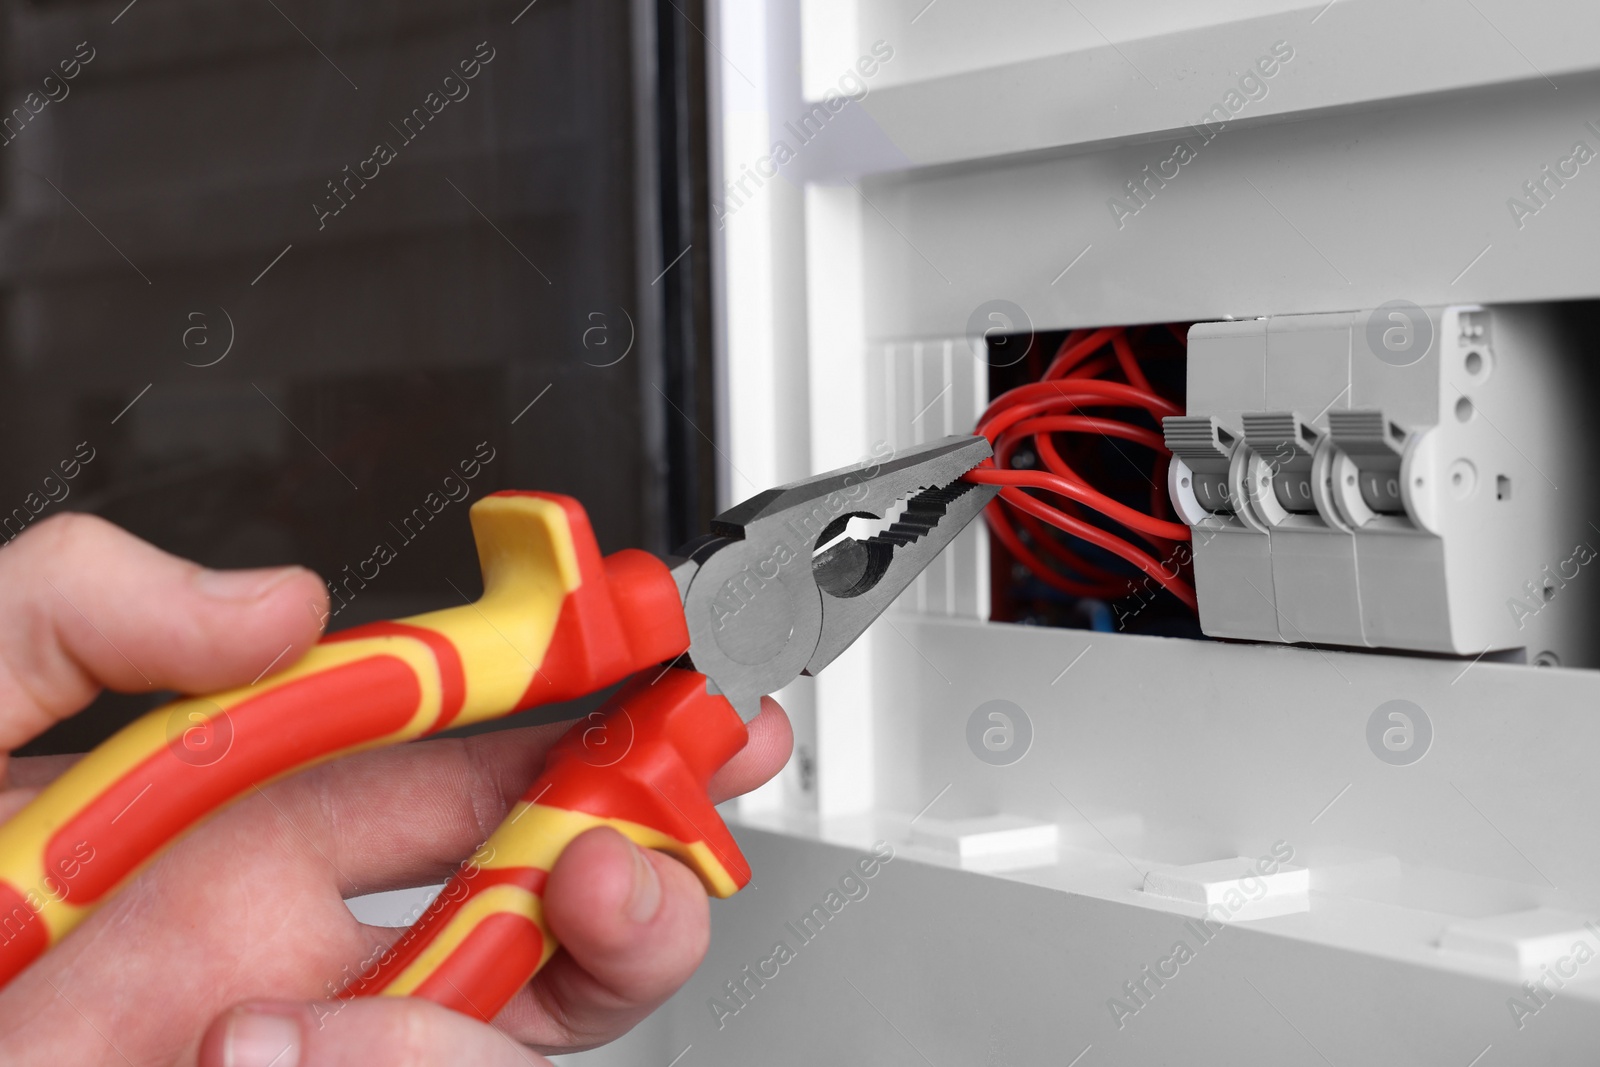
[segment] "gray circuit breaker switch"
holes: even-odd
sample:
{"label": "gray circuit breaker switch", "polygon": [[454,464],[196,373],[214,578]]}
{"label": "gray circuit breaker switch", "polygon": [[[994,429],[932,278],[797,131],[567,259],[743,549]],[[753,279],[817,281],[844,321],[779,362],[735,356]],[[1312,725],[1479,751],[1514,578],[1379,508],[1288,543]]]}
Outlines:
{"label": "gray circuit breaker switch", "polygon": [[1178,416],[1166,418],[1163,423],[1164,443],[1175,458],[1169,473],[1169,485],[1174,503],[1183,519],[1193,526],[1209,522],[1220,524],[1236,516],[1237,509],[1230,485],[1230,467],[1236,438],[1209,416]]}
{"label": "gray circuit breaker switch", "polygon": [[1401,468],[1408,434],[1399,424],[1386,418],[1382,411],[1350,411],[1333,413],[1330,419],[1332,499],[1340,517],[1353,529],[1370,528],[1375,523],[1401,529],[1409,528],[1401,486]]}
{"label": "gray circuit breaker switch", "polygon": [[1247,455],[1235,437],[1208,414],[1163,419],[1164,441],[1174,457],[1169,467],[1168,489],[1178,515],[1191,526],[1195,579],[1203,629],[1211,633],[1210,625],[1227,626],[1232,636],[1274,640],[1277,635],[1276,613],[1271,587],[1271,558],[1267,532],[1249,510],[1244,483]]}
{"label": "gray circuit breaker switch", "polygon": [[[1448,591],[1443,585],[1444,541],[1417,523],[1406,507],[1406,446],[1412,435],[1380,409],[1337,412],[1331,417],[1327,466],[1331,486],[1329,495],[1337,515],[1355,534],[1362,557],[1358,583],[1365,607],[1362,632],[1374,646],[1449,651]],[[1425,487],[1430,479],[1423,473],[1421,487]],[[1404,597],[1394,594],[1397,588],[1407,591]]]}
{"label": "gray circuit breaker switch", "polygon": [[[1323,434],[1294,412],[1244,414],[1245,444],[1250,456],[1247,473],[1252,508],[1271,531],[1270,545],[1280,640],[1291,643],[1366,645],[1362,624],[1354,539],[1347,525],[1329,521],[1318,507],[1328,490],[1326,464],[1316,462],[1326,451]],[[1333,327],[1344,330],[1343,315]]]}
{"label": "gray circuit breaker switch", "polygon": [[1252,452],[1249,475],[1250,497],[1259,514],[1275,528],[1293,516],[1314,516],[1316,511],[1311,482],[1313,458],[1319,434],[1293,413],[1254,413],[1243,416],[1246,443]]}

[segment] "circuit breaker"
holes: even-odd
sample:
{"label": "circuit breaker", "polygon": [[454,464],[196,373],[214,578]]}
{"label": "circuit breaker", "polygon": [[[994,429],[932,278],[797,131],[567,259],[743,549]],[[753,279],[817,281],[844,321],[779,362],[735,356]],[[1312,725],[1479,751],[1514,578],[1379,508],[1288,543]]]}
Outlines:
{"label": "circuit breaker", "polygon": [[1587,523],[1591,467],[1582,439],[1578,347],[1555,310],[1539,305],[1418,307],[1398,301],[1375,309],[1200,324],[1190,330],[1187,412],[1164,422],[1165,439],[1174,456],[1168,483],[1175,509],[1191,527],[1201,626],[1209,636],[1408,650],[1467,656],[1520,651],[1532,662],[1584,664],[1591,597],[1577,581],[1600,532]]}

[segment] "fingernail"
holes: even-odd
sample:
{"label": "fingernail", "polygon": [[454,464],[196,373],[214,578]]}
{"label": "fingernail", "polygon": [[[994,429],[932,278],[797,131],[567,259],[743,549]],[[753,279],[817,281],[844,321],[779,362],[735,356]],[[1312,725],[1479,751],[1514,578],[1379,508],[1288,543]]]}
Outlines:
{"label": "fingernail", "polygon": [[295,1019],[266,1010],[242,1008],[232,1014],[228,1020],[223,1059],[224,1067],[297,1067],[301,1057],[301,1043],[300,1028]]}
{"label": "fingernail", "polygon": [[194,574],[194,583],[202,593],[216,599],[235,601],[246,601],[258,599],[299,571],[298,567],[276,567],[236,570],[215,570],[203,569]]}
{"label": "fingernail", "polygon": [[661,898],[661,888],[659,878],[653,866],[640,848],[633,846],[634,872],[631,892],[626,907],[629,918],[636,923],[645,923],[654,918],[660,908]]}

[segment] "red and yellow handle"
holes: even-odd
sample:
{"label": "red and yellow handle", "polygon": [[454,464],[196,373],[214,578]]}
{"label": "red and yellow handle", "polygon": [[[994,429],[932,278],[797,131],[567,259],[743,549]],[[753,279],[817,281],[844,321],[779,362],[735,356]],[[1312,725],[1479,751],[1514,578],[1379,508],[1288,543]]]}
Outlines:
{"label": "red and yellow handle", "polygon": [[712,895],[727,897],[749,882],[750,869],[707,795],[708,779],[747,742],[746,726],[724,697],[707,694],[705,677],[693,671],[642,672],[595,716],[578,722],[550,751],[545,770],[482,848],[460,868],[419,921],[379,958],[376,974],[347,989],[348,995],[416,995],[484,1020],[491,1019],[548,960],[558,947],[543,914],[542,899],[548,874],[564,848],[583,831],[609,825],[639,845],[669,852],[691,868]]}
{"label": "red and yellow handle", "polygon": [[[250,686],[167,705],[131,724],[71,768],[0,829],[0,985],[52,946],[158,851],[206,815],[265,782],[329,759],[590,692],[684,652],[689,641],[675,582],[665,565],[647,553],[627,549],[602,560],[583,508],[573,499],[550,494],[505,492],[478,501],[470,512],[486,589],[479,602],[394,622],[374,624],[328,636],[296,664]],[[625,819],[631,807],[600,811],[568,798],[564,786],[554,807]],[[675,823],[662,822],[663,832],[679,841],[696,840]],[[542,801],[523,822],[549,826]],[[707,741],[705,751],[721,752],[726,743]],[[689,750],[702,743],[688,731]]]}

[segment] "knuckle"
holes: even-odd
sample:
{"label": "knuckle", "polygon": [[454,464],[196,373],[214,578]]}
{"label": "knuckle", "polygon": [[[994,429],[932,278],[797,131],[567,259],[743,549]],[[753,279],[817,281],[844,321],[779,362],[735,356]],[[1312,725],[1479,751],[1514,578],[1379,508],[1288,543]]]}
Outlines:
{"label": "knuckle", "polygon": [[439,1057],[445,1050],[440,1047],[439,1030],[434,1014],[424,1010],[421,1004],[409,1001],[402,1010],[401,1025],[396,1029],[397,1047],[395,1051],[394,1067],[429,1067],[439,1061]]}
{"label": "knuckle", "polygon": [[29,551],[47,555],[70,558],[92,550],[117,529],[112,524],[97,516],[80,512],[62,512],[35,523],[17,537],[16,542],[18,546],[26,545]]}
{"label": "knuckle", "polygon": [[471,743],[466,739],[448,739],[462,765],[468,786],[464,792],[465,814],[477,843],[486,842],[504,818],[515,798],[506,794],[506,788],[485,745]]}
{"label": "knuckle", "polygon": [[[469,1020],[435,1004],[407,998],[397,1007],[398,1019],[383,1019],[381,1059],[373,1058],[371,1044],[362,1049],[362,1062],[383,1062],[394,1067],[438,1067],[442,1064],[471,1063],[488,1065],[513,1062],[548,1066],[547,1061],[527,1055],[515,1041],[502,1034],[495,1040],[489,1025]],[[501,1041],[509,1041],[517,1051],[514,1058],[503,1054]]]}

